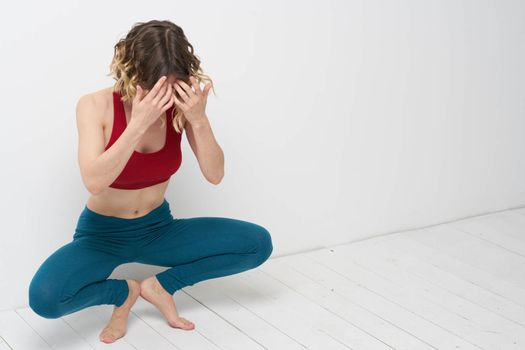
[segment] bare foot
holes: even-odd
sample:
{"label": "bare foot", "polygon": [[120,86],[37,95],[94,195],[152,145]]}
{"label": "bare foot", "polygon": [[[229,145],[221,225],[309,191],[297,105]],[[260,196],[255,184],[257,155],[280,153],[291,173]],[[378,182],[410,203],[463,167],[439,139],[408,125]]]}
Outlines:
{"label": "bare foot", "polygon": [[124,303],[119,307],[115,306],[112,316],[106,327],[102,331],[99,336],[100,341],[107,343],[112,343],[126,334],[126,325],[130,310],[140,294],[140,284],[138,281],[130,279],[131,280],[126,280],[128,284],[129,290],[128,296]]}
{"label": "bare foot", "polygon": [[164,289],[155,276],[151,276],[140,282],[140,295],[146,300],[155,306],[165,317],[171,327],[184,329],[185,330],[193,330],[195,327],[194,323],[178,315],[175,303],[171,294],[170,294]]}

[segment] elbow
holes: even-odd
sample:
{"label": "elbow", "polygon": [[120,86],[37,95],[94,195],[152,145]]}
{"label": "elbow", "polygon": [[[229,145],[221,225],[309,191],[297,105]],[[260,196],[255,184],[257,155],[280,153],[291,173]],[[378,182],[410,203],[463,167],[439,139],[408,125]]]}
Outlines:
{"label": "elbow", "polygon": [[94,172],[93,174],[92,167],[82,167],[81,165],[81,177],[85,187],[88,191],[90,193],[94,195],[96,195],[100,193],[104,190],[104,186],[101,185],[99,180],[95,173]]}
{"label": "elbow", "polygon": [[85,183],[85,185],[87,189],[91,194],[96,195],[97,195],[103,191],[103,187],[101,186],[97,183],[93,181],[86,180]]}
{"label": "elbow", "polygon": [[91,186],[87,186],[87,190],[93,195],[97,195],[101,193],[102,191],[101,187]]}
{"label": "elbow", "polygon": [[88,187],[88,191],[93,195],[97,195],[101,193],[102,191],[103,190],[99,187]]}
{"label": "elbow", "polygon": [[223,173],[218,176],[213,178],[208,179],[209,182],[215,185],[216,185],[220,184],[224,176],[224,173]]}

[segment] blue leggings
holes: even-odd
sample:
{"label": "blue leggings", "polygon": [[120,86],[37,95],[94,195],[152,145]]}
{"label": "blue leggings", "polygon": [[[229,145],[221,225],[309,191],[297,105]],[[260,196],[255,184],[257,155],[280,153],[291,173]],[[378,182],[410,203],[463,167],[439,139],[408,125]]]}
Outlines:
{"label": "blue leggings", "polygon": [[59,248],[43,262],[33,277],[28,289],[29,305],[33,311],[45,318],[57,318],[94,305],[107,304],[121,306],[128,297],[128,285],[125,279],[106,279],[119,264],[134,262],[169,267],[155,276],[166,291],[171,294],[186,286],[190,286],[200,281],[234,274],[257,267],[269,258],[273,249],[271,237],[267,229],[254,223],[230,218],[214,217],[174,218],[165,197],[163,203],[144,216],[130,219],[98,214],[85,206],[79,217],[72,241]]}

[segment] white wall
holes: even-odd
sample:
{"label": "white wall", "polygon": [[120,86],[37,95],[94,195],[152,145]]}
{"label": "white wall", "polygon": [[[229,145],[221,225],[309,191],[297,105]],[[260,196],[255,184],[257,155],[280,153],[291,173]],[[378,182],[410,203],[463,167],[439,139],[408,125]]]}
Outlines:
{"label": "white wall", "polygon": [[113,84],[107,75],[114,44],[135,22],[166,18],[182,26],[215,83],[218,96],[210,94],[207,110],[216,136],[226,155],[226,176],[219,186],[210,185],[203,177],[185,139],[183,146],[184,159],[181,169],[172,179],[167,196],[175,216],[227,216],[261,223],[273,234],[274,256],[282,255],[470,216],[525,205],[524,113],[525,5],[520,1],[399,0],[395,1],[198,1],[159,1],[124,1],[113,2],[49,1],[12,2],[0,11],[2,126],[0,130],[2,169],[0,179],[2,184],[0,252],[0,309],[27,306],[27,287],[40,262],[72,238],[76,221],[89,195],[82,184],[76,158],[77,138],[74,111],[79,96]]}

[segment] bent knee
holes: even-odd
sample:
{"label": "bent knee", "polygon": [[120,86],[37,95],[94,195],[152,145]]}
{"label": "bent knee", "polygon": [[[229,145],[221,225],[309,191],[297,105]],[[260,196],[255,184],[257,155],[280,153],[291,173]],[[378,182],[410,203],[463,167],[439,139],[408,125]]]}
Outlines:
{"label": "bent knee", "polygon": [[34,277],[30,284],[28,291],[29,306],[35,313],[42,317],[50,319],[57,318],[63,316],[60,306],[60,293],[59,295],[56,285],[55,287],[51,281],[40,281]]}
{"label": "bent knee", "polygon": [[256,242],[257,246],[256,253],[256,266],[260,265],[268,259],[273,251],[273,244],[271,235],[269,231],[264,227],[260,225],[256,225],[257,228],[255,238],[256,236]]}

